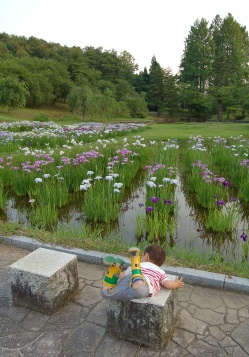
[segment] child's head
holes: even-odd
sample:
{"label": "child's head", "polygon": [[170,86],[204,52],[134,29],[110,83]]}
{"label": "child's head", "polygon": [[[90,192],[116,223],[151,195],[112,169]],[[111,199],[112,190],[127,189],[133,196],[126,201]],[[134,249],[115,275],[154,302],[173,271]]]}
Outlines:
{"label": "child's head", "polygon": [[166,258],[166,253],[164,249],[161,246],[155,244],[147,246],[144,252],[145,255],[147,253],[149,257],[149,261],[153,263],[158,266],[161,266],[164,262]]}

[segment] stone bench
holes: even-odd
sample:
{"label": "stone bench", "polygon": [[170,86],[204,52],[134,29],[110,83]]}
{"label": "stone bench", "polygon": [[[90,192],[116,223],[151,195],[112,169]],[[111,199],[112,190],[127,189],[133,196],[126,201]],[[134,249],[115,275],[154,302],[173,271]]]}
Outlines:
{"label": "stone bench", "polygon": [[141,303],[132,301],[118,300],[108,300],[107,305],[107,331],[114,336],[142,346],[149,347],[155,350],[160,350],[164,348],[173,332],[178,315],[178,290],[168,290],[164,288],[151,300],[151,303]]}
{"label": "stone bench", "polygon": [[14,305],[24,307],[36,311],[50,315],[69,302],[76,294],[79,286],[77,264],[77,256],[75,255],[42,248],[38,249],[16,262],[10,266],[11,276],[11,285],[12,297]]}

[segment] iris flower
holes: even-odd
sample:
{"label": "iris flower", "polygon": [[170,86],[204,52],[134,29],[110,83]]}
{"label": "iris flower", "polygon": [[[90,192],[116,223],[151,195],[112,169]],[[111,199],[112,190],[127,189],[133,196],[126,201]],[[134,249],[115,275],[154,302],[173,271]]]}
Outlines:
{"label": "iris flower", "polygon": [[179,182],[177,179],[172,179],[171,178],[170,183],[173,184],[177,185]]}
{"label": "iris flower", "polygon": [[146,211],[149,212],[155,211],[154,210],[154,208],[150,206],[148,206],[147,208],[146,206]]}
{"label": "iris flower", "polygon": [[80,190],[84,190],[85,191],[90,187],[92,186],[89,184],[83,184],[81,185],[80,186]]}
{"label": "iris flower", "polygon": [[154,203],[157,203],[159,201],[159,197],[151,197],[148,199]]}
{"label": "iris flower", "polygon": [[151,181],[147,181],[147,185],[150,187],[156,187],[156,184],[155,183]]}
{"label": "iris flower", "polygon": [[82,182],[83,186],[84,184],[91,185],[91,181],[90,183],[91,179],[84,179]]}
{"label": "iris flower", "polygon": [[164,204],[168,204],[172,205],[172,201],[166,199],[162,200],[164,201]]}
{"label": "iris flower", "polygon": [[117,188],[118,189],[122,187],[123,185],[123,183],[114,183],[114,188]]}
{"label": "iris flower", "polygon": [[109,175],[110,176],[106,176],[105,179],[105,180],[109,181],[112,181],[113,179],[113,177]]}
{"label": "iris flower", "polygon": [[244,239],[242,240],[246,242],[247,238],[248,237],[244,231],[243,232],[240,236],[241,239]]}

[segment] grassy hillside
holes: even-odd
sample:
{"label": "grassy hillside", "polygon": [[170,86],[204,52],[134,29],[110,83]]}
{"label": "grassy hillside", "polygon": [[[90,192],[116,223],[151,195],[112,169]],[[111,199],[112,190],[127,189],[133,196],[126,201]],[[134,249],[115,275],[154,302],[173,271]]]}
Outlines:
{"label": "grassy hillside", "polygon": [[[120,118],[105,120],[105,122],[146,122],[148,125],[148,130],[144,131],[142,135],[145,139],[152,140],[167,140],[168,138],[173,139],[188,139],[191,135],[195,136],[200,135],[207,138],[208,137],[219,136],[227,138],[231,136],[236,137],[242,135],[249,140],[249,123],[242,123],[226,122],[218,123],[213,121],[197,123],[195,122],[188,123],[184,122],[164,123],[158,123],[156,117],[150,116],[145,119],[127,118]],[[7,110],[0,110],[0,122],[5,122],[23,120],[31,120],[47,121],[51,120],[63,124],[70,124],[82,122],[82,117],[74,114],[70,112],[67,105],[59,102],[58,104],[49,106],[37,107],[33,109],[25,108],[16,109],[13,113],[9,114]],[[101,122],[97,117],[93,119],[89,121]]]}

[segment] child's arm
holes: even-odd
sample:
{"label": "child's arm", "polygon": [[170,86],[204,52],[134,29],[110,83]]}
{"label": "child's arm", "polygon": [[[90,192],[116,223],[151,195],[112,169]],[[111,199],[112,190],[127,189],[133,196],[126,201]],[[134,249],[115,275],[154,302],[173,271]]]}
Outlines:
{"label": "child's arm", "polygon": [[181,277],[179,280],[178,275],[175,279],[175,281],[169,280],[164,280],[162,284],[165,288],[172,290],[172,289],[181,288],[184,286],[184,282],[183,282]]}

